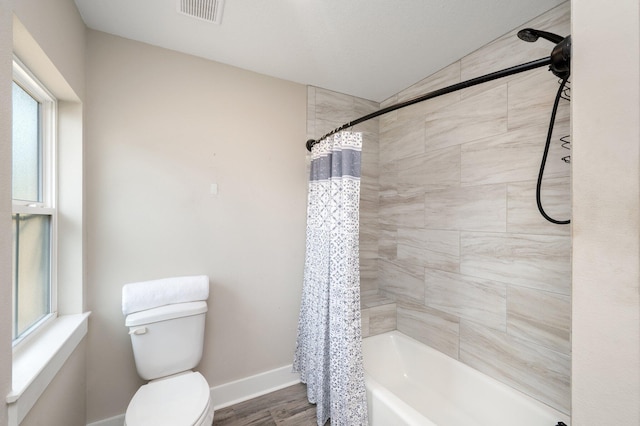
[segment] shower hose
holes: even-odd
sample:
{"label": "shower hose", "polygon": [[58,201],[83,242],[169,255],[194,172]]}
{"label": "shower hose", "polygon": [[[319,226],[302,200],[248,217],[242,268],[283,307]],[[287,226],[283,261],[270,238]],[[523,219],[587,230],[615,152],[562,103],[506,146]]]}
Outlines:
{"label": "shower hose", "polygon": [[547,214],[542,206],[541,197],[541,192],[542,180],[550,145],[558,107],[563,91],[568,80],[569,76],[567,76],[562,78],[560,85],[555,98],[548,130],[544,152],[542,158],[536,186],[536,200],[539,211],[544,218],[550,222],[556,224],[569,224],[571,220],[558,220],[554,219]]}

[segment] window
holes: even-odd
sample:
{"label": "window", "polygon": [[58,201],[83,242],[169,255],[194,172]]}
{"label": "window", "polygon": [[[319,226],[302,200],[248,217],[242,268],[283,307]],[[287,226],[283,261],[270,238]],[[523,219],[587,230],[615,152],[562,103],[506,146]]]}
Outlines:
{"label": "window", "polygon": [[13,328],[12,337],[15,345],[39,325],[56,315],[56,228],[55,141],[56,103],[54,98],[18,60],[14,58],[12,97],[12,195],[13,255],[12,274],[13,296]]}

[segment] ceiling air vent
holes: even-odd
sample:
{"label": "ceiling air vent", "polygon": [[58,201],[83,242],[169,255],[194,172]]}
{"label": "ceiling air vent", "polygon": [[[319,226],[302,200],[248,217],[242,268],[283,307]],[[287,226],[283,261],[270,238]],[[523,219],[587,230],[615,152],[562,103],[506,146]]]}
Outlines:
{"label": "ceiling air vent", "polygon": [[224,6],[224,0],[178,0],[178,11],[183,14],[217,24],[221,24],[222,14]]}

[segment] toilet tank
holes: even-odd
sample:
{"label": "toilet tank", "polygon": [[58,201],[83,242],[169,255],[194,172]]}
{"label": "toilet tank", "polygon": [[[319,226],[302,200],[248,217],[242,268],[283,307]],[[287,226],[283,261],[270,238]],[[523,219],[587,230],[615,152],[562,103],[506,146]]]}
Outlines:
{"label": "toilet tank", "polygon": [[203,350],[205,320],[207,305],[205,301],[172,304],[130,314],[126,317],[125,324],[129,329],[137,371],[140,377],[147,380],[151,380],[189,370],[197,366],[201,359]]}

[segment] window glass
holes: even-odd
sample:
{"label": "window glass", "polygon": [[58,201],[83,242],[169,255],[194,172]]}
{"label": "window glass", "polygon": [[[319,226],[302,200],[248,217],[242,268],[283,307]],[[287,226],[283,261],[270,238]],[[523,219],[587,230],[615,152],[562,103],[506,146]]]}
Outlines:
{"label": "window glass", "polygon": [[12,96],[12,200],[13,249],[12,254],[13,323],[12,332],[15,346],[47,319],[54,317],[56,310],[56,249],[56,211],[55,180],[56,160],[55,151],[56,105],[55,100],[46,88],[14,57]]}
{"label": "window glass", "polygon": [[39,134],[40,130],[39,103],[27,92],[14,82],[12,91],[13,101],[13,131],[12,138],[13,148],[12,179],[13,199],[34,202],[41,202],[41,147]]}
{"label": "window glass", "polygon": [[50,240],[51,216],[47,215],[23,214],[13,214],[13,240],[14,248],[13,252],[14,268],[13,280],[14,298],[14,338],[18,337],[50,312],[50,273],[51,269]]}

